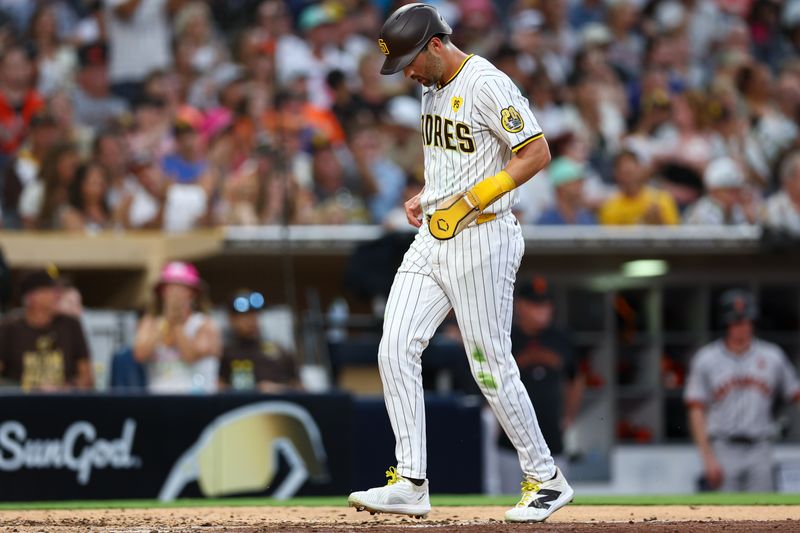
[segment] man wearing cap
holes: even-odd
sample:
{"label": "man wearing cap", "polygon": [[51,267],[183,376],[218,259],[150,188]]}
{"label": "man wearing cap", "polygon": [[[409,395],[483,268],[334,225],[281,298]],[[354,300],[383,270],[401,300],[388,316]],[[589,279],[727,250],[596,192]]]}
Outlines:
{"label": "man wearing cap", "polygon": [[724,337],[701,348],[692,360],[684,394],[692,436],[698,448],[704,469],[702,487],[712,490],[762,492],[774,491],[772,475],[772,440],[776,431],[772,410],[774,401],[778,398],[788,401],[800,401],[800,387],[796,370],[779,347],[754,336],[754,321],[759,315],[752,294],[744,290],[732,289],[722,294],[719,303],[721,321],[724,328]]}
{"label": "man wearing cap", "polygon": [[93,381],[89,351],[82,327],[79,320],[58,312],[60,289],[57,269],[52,268],[33,271],[23,278],[20,287],[22,309],[5,317],[0,327],[0,384],[16,386],[27,392],[57,392],[75,389],[91,389]]}
{"label": "man wearing cap", "polygon": [[583,195],[584,171],[582,166],[566,156],[562,156],[553,161],[548,169],[548,176],[555,193],[555,205],[544,211],[536,223],[543,225],[593,225],[597,223],[596,218],[585,206]]}
{"label": "man wearing cap", "polygon": [[261,293],[248,290],[240,290],[231,298],[228,314],[230,329],[228,337],[225,341],[219,371],[219,390],[250,391],[256,390],[266,393],[279,393],[299,387],[299,376],[292,356],[275,343],[262,339],[259,327],[259,313],[264,309],[265,301]]}
{"label": "man wearing cap", "polygon": [[746,179],[739,166],[733,159],[722,157],[709,162],[702,177],[707,193],[688,208],[684,220],[684,224],[691,225],[730,225],[751,224],[755,222],[757,213],[752,196],[746,189]]}
{"label": "man wearing cap", "polygon": [[81,46],[78,51],[80,68],[76,76],[76,85],[73,89],[71,95],[76,121],[82,125],[97,129],[109,126],[112,121],[128,111],[128,106],[125,101],[111,94],[108,76],[107,49],[106,44],[98,42]]}
{"label": "man wearing cap", "polygon": [[[514,321],[512,329],[512,351],[519,367],[522,381],[529,393],[536,411],[539,426],[559,468],[567,473],[567,461],[565,456],[564,433],[574,422],[581,404],[586,379],[581,371],[577,352],[567,334],[554,325],[553,295],[548,281],[540,275],[521,280],[515,293],[514,310]],[[499,456],[500,486],[502,493],[514,493],[521,474],[516,452],[506,436],[501,434]]]}

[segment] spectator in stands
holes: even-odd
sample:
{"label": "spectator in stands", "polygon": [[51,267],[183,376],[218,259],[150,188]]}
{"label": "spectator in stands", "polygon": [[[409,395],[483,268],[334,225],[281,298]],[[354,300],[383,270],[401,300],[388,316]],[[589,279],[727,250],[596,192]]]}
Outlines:
{"label": "spectator in stands", "polygon": [[[531,279],[520,280],[514,300],[514,323],[512,331],[512,352],[518,364],[522,381],[531,397],[543,435],[556,462],[563,472],[568,471],[568,459],[565,455],[564,434],[574,423],[581,405],[585,383],[585,378],[580,368],[579,356],[568,335],[554,325],[553,295],[546,279],[540,276],[535,276]],[[504,433],[500,436],[499,465],[502,493],[512,493],[518,491],[520,474],[517,455]]]}
{"label": "spectator in stands", "polygon": [[110,62],[110,70],[109,74],[113,92],[132,104],[141,97],[142,84],[147,76],[155,70],[166,70],[172,62],[170,46],[171,34],[169,15],[176,12],[186,0],[105,0],[105,24],[109,42]]}
{"label": "spectator in stands", "polygon": [[69,195],[68,191],[75,178],[80,161],[79,154],[76,147],[72,143],[59,142],[50,149],[43,162],[38,178],[27,185],[20,196],[18,210],[25,228],[32,229],[58,229],[63,210],[67,207]]}
{"label": "spectator in stands", "polygon": [[134,343],[134,356],[137,361],[146,365],[150,392],[167,393],[212,392],[217,388],[218,364],[222,346],[219,329],[211,317],[203,310],[202,295],[202,282],[196,269],[191,263],[171,262],[164,266],[155,289],[155,305],[139,322]]}
{"label": "spectator in stands", "polygon": [[369,214],[356,188],[357,184],[347,178],[345,169],[334,148],[326,139],[318,139],[314,148],[313,165],[314,192],[317,200],[314,210],[315,222],[323,224],[337,224],[362,223],[368,220]]}
{"label": "spectator in stands", "polygon": [[780,168],[781,190],[771,196],[767,201],[762,215],[763,223],[770,228],[787,234],[800,239],[800,151],[795,151],[787,155]]}
{"label": "spectator in stands", "polygon": [[21,225],[18,209],[19,200],[22,190],[38,178],[42,163],[46,155],[58,140],[59,134],[54,116],[45,111],[41,111],[31,118],[29,135],[26,142],[6,165],[3,182],[2,201],[3,227],[10,229],[18,229]]}
{"label": "spectator in stands", "polygon": [[20,285],[22,309],[5,317],[0,326],[0,383],[17,386],[27,392],[62,392],[75,389],[91,389],[93,381],[89,350],[80,322],[73,317],[60,313],[58,307],[60,292],[57,269],[52,267],[34,271],[25,276]]}
{"label": "spectator in stands", "polygon": [[583,195],[584,175],[584,168],[566,156],[561,156],[553,161],[548,168],[548,176],[555,193],[555,205],[544,212],[536,223],[542,225],[592,225],[597,223],[596,218],[586,207]]}
{"label": "spectator in stands", "polygon": [[195,0],[187,3],[178,10],[174,18],[174,35],[176,40],[188,44],[192,49],[191,63],[195,71],[202,74],[208,73],[227,58],[227,50],[216,34],[209,5],[205,2]]}
{"label": "spectator in stands", "polygon": [[352,135],[351,150],[355,160],[356,168],[361,180],[361,188],[369,209],[372,223],[381,224],[394,206],[400,204],[406,180],[405,174],[401,168],[385,155],[389,144],[379,129],[372,127],[363,127]]}
{"label": "spectator in stands", "polygon": [[112,128],[99,131],[93,142],[92,155],[93,159],[103,166],[109,180],[107,196],[107,201],[110,209],[117,210],[125,198],[129,198],[136,179],[130,172],[130,155],[127,142],[119,129]]}
{"label": "spectator in stands", "polygon": [[225,343],[219,370],[219,386],[220,390],[249,391],[256,390],[266,393],[280,393],[299,388],[299,377],[293,357],[274,342],[263,340],[259,328],[259,313],[264,309],[265,301],[261,293],[249,290],[240,290],[232,297],[228,311],[230,331]]}
{"label": "spectator in stands", "polygon": [[130,165],[130,173],[136,179],[124,188],[119,207],[121,219],[125,227],[137,229],[160,229],[163,225],[165,200],[169,186],[155,161],[148,154],[137,154],[132,157]]}
{"label": "spectator in stands", "polygon": [[105,168],[93,160],[82,165],[78,170],[74,181],[69,188],[69,204],[62,213],[59,222],[59,227],[69,231],[78,231],[95,232],[110,228],[115,224],[107,202],[108,178]]}
{"label": "spectator in stands", "polygon": [[687,209],[684,223],[691,225],[729,225],[750,224],[755,223],[758,211],[753,193],[747,188],[745,177],[740,167],[733,159],[725,157],[713,160],[706,168],[703,175],[703,180],[707,193]]}
{"label": "spectator in stands", "polygon": [[652,187],[647,184],[648,178],[647,170],[642,166],[637,155],[631,151],[624,150],[617,155],[614,160],[614,176],[619,190],[601,206],[599,214],[600,223],[606,225],[626,225],[639,224],[662,225],[673,225],[679,223],[680,219],[675,201],[665,192]]}
{"label": "spectator in stands", "polygon": [[204,156],[198,132],[190,122],[178,120],[175,124],[173,129],[175,141],[175,152],[166,155],[162,161],[162,171],[166,178],[176,183],[187,184],[194,184],[208,169],[208,162]]}
{"label": "spectator in stands", "polygon": [[59,34],[58,21],[58,9],[54,3],[40,3],[31,17],[27,36],[35,47],[36,53],[37,89],[43,96],[48,96],[60,89],[65,88],[71,83],[77,63],[77,59],[74,48],[63,42]]}
{"label": "spectator in stands", "polygon": [[132,153],[146,153],[156,159],[160,159],[174,150],[175,145],[172,116],[171,111],[167,103],[163,98],[155,96],[149,96],[145,94],[133,106],[134,131],[128,137],[127,142]]}
{"label": "spectator in stands", "polygon": [[82,46],[78,51],[80,67],[76,77],[76,84],[71,93],[73,107],[76,121],[80,124],[96,130],[102,128],[109,127],[115,120],[128,111],[128,106],[125,101],[111,94],[109,84],[108,73],[107,48],[105,44],[99,42]]}
{"label": "spectator in stands", "polygon": [[14,154],[22,144],[28,131],[28,127],[32,117],[45,108],[45,101],[34,87],[34,69],[29,52],[22,45],[12,44],[0,51],[0,168],[4,165],[8,157]]}

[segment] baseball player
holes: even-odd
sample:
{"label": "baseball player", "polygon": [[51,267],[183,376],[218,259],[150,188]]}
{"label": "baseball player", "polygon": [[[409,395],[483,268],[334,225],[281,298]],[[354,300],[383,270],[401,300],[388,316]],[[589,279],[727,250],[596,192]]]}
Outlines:
{"label": "baseball player", "polygon": [[688,406],[690,427],[704,464],[704,478],[707,488],[728,491],[745,491],[768,492],[773,490],[771,439],[775,430],[771,410],[775,398],[779,394],[786,400],[800,399],[800,387],[795,370],[779,347],[753,336],[753,321],[757,316],[757,310],[752,297],[747,291],[731,290],[724,293],[720,298],[721,315],[726,328],[724,337],[701,348],[693,359],[685,390],[685,401]]}
{"label": "baseball player", "polygon": [[451,308],[455,311],[474,378],[518,453],[524,476],[521,501],[504,515],[508,522],[541,522],[572,499],[574,493],[554,463],[512,354],[510,337],[514,282],[524,248],[520,227],[510,211],[516,200],[516,188],[541,170],[550,160],[548,145],[528,103],[508,77],[483,58],[462,52],[450,42],[451,28],[433,7],[415,2],[398,9],[384,23],[378,43],[386,57],[381,74],[400,72],[423,85],[421,124],[425,166],[425,187],[405,204],[408,222],[419,229],[396,274],[388,299],[378,358],[387,409],[395,437],[397,466],[387,471],[388,485],[350,494],[349,503],[359,510],[425,516],[430,510],[428,483],[426,476],[425,414],[420,358],[431,337]]}

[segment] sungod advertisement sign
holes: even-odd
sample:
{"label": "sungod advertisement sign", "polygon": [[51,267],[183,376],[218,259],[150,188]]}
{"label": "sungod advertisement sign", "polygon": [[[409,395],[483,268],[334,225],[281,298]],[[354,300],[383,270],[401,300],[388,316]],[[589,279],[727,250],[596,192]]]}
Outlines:
{"label": "sungod advertisement sign", "polygon": [[22,501],[70,499],[155,498],[170,500],[180,497],[258,495],[286,498],[302,494],[340,494],[349,490],[352,401],[348,395],[300,395],[277,398],[233,395],[205,396],[0,396],[0,499]]}

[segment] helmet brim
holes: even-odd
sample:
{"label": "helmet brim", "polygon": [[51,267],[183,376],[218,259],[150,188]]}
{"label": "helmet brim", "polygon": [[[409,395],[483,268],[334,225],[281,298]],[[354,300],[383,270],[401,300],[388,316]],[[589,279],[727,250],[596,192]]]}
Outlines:
{"label": "helmet brim", "polygon": [[395,74],[403,69],[413,62],[414,58],[417,56],[421,49],[416,49],[404,55],[393,57],[386,57],[383,65],[380,71],[381,74],[386,75]]}

